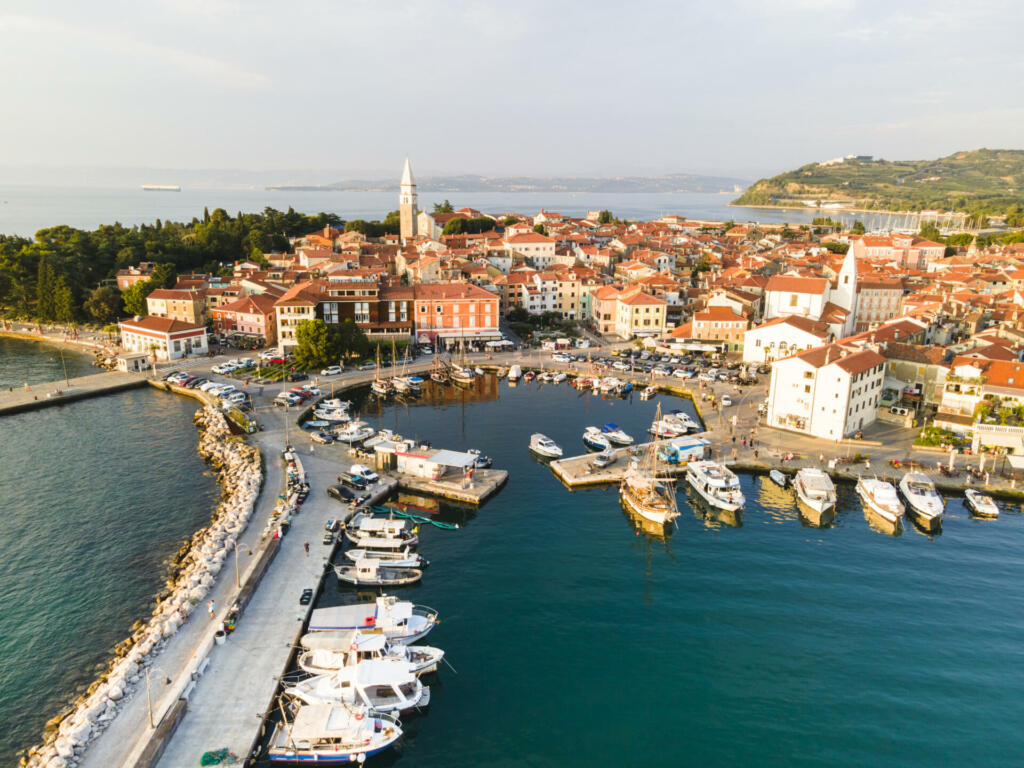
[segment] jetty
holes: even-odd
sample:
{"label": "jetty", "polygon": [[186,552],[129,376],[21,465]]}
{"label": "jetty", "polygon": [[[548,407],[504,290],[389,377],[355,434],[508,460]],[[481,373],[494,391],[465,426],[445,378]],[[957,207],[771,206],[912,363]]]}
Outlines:
{"label": "jetty", "polygon": [[108,371],[69,379],[61,381],[17,387],[5,392],[0,392],[0,416],[15,414],[70,403],[76,401],[146,386],[148,380],[144,374],[115,371]]}

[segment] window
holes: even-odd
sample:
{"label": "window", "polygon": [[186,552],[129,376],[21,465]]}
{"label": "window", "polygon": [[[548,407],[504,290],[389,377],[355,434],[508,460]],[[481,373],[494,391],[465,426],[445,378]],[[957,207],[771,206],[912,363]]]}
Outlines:
{"label": "window", "polygon": [[798,298],[796,294],[792,294],[790,298],[789,306],[796,306],[797,304],[797,300]]}
{"label": "window", "polygon": [[370,322],[369,307],[369,302],[355,302],[355,322],[360,323],[366,323]]}
{"label": "window", "polygon": [[336,324],[339,322],[338,315],[338,303],[334,302],[327,302],[323,304],[323,314],[325,323],[330,324]]}
{"label": "window", "polygon": [[390,322],[394,322],[396,319],[396,302],[392,301],[389,301],[388,312],[388,318]]}

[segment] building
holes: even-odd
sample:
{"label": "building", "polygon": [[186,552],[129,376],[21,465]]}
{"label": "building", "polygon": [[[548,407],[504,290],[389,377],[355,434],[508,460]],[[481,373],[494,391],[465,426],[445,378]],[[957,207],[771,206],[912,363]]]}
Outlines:
{"label": "building", "polygon": [[763,319],[767,321],[780,317],[795,315],[827,323],[835,338],[843,338],[853,333],[856,326],[856,301],[858,280],[856,262],[851,249],[845,257],[835,285],[827,278],[786,275],[776,275],[769,279],[765,289]]}
{"label": "building", "polygon": [[146,316],[142,318],[120,322],[121,346],[130,352],[151,354],[156,360],[168,361],[186,357],[207,355],[209,351],[207,344],[207,331],[205,325],[185,322],[171,318]]}
{"label": "building", "polygon": [[903,281],[899,278],[866,277],[858,281],[856,313],[856,328],[858,332],[866,330],[877,324],[886,322],[902,314],[903,296]]}
{"label": "building", "polygon": [[150,316],[169,318],[192,324],[205,324],[207,317],[206,297],[203,291],[197,290],[177,289],[155,289],[147,296],[147,311]]}
{"label": "building", "polygon": [[742,350],[744,346],[744,335],[750,325],[749,320],[744,316],[735,312],[732,308],[723,306],[712,306],[703,311],[696,312],[692,318],[690,338],[696,340],[718,342],[723,352],[738,351]]}
{"label": "building", "polygon": [[275,310],[275,297],[268,295],[259,295],[255,294],[237,299],[212,310],[214,329],[222,334],[240,334],[253,337],[262,345],[275,345],[277,338],[277,320]]}
{"label": "building", "polygon": [[499,296],[471,283],[451,284],[422,284],[414,286],[414,327],[416,340],[420,343],[453,346],[463,341],[467,343],[482,342],[502,339],[499,329]]}
{"label": "building", "polygon": [[504,239],[505,248],[511,255],[523,257],[533,268],[540,270],[546,269],[551,266],[555,259],[556,239],[534,232],[511,235],[507,235]]}
{"label": "building", "polygon": [[852,254],[855,259],[891,264],[906,269],[928,271],[929,265],[944,258],[945,252],[945,245],[914,236],[895,234],[883,236],[867,234],[852,240],[848,254]]}
{"label": "building", "polygon": [[152,262],[140,262],[137,266],[129,267],[125,269],[120,269],[116,274],[116,282],[118,290],[123,292],[135,284],[147,280],[151,277],[154,265]]}
{"label": "building", "polygon": [[626,339],[647,336],[660,336],[666,331],[667,301],[645,293],[639,286],[621,291],[617,298],[614,332],[616,336]]}
{"label": "building", "polygon": [[747,331],[744,336],[743,362],[763,364],[823,345],[828,341],[831,335],[827,324],[816,320],[795,315],[775,318]]}
{"label": "building", "polygon": [[400,198],[399,202],[400,220],[400,230],[401,242],[404,243],[418,234],[417,222],[418,216],[418,199],[416,186],[411,169],[411,165],[408,157],[406,157],[400,185]]}
{"label": "building", "polygon": [[836,440],[851,436],[875,421],[879,401],[882,395],[886,361],[879,353],[869,348],[848,347],[838,343],[833,343],[778,360],[773,364],[766,419],[767,425],[820,438]]}

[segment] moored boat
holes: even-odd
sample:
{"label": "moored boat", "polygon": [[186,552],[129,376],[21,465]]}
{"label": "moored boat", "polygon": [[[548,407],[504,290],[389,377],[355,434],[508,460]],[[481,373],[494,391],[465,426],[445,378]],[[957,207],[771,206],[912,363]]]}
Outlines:
{"label": "moored boat", "polygon": [[789,480],[787,475],[778,469],[771,469],[768,475],[771,481],[780,487],[785,488],[788,486]]}
{"label": "moored boat", "polygon": [[663,437],[672,438],[682,436],[687,431],[676,423],[663,418],[654,421],[648,431],[656,437]]}
{"label": "moored boat", "polygon": [[412,551],[411,547],[407,546],[401,549],[385,550],[371,550],[355,548],[346,549],[344,556],[354,563],[365,559],[376,559],[383,565],[393,568],[420,568],[428,564],[418,553]]}
{"label": "moored boat", "polygon": [[383,563],[379,558],[360,558],[350,565],[334,566],[339,581],[359,586],[400,586],[414,583],[422,579],[422,570],[410,567],[393,567]]}
{"label": "moored boat", "polygon": [[608,437],[602,433],[600,429],[591,425],[585,429],[582,436],[582,439],[587,448],[597,451],[609,450],[612,446]]}
{"label": "moored boat", "polygon": [[904,508],[899,499],[895,488],[888,482],[874,478],[862,478],[857,480],[856,491],[861,498],[865,513],[886,530],[893,533],[899,532],[902,528],[902,519],[904,515]]}
{"label": "moored boat", "polygon": [[820,469],[811,467],[798,470],[793,480],[793,485],[801,512],[813,525],[825,525],[834,519],[837,498],[835,486],[829,475]]}
{"label": "moored boat", "polygon": [[634,443],[634,438],[625,432],[614,423],[608,423],[603,426],[601,430],[605,437],[614,444],[619,445],[630,445]]}
{"label": "moored boat", "polygon": [[437,623],[437,612],[424,606],[416,606],[408,601],[401,601],[394,595],[384,595],[376,598],[375,602],[315,609],[311,613],[308,628],[310,632],[357,629],[366,634],[382,634],[391,640],[398,640],[410,644],[425,637]]}
{"label": "moored boat", "polygon": [[367,635],[358,630],[342,630],[340,631],[312,632],[305,635],[300,640],[302,650],[298,658],[299,668],[312,675],[328,674],[347,666],[354,666],[367,659],[397,659],[411,664],[413,673],[420,675],[435,672],[444,655],[444,651],[436,647],[416,645],[407,645],[398,641],[389,641],[384,635]]}
{"label": "moored boat", "polygon": [[679,514],[669,483],[660,481],[654,474],[650,465],[643,467],[634,463],[627,469],[620,486],[620,501],[627,510],[650,522],[662,525],[672,522]]}
{"label": "moored boat", "polygon": [[317,675],[285,687],[283,693],[287,696],[308,705],[340,703],[358,707],[366,707],[378,713],[398,713],[429,706],[430,689],[421,682],[409,663],[398,659],[367,659],[354,666],[346,666],[327,674]]}
{"label": "moored boat", "polygon": [[276,725],[268,746],[268,760],[277,763],[342,763],[363,762],[368,757],[379,753],[391,746],[403,735],[400,722],[396,717],[372,712],[365,708],[332,703],[300,705],[295,709],[292,721],[283,720]]}
{"label": "moored boat", "polygon": [[640,396],[642,400],[646,400],[650,399],[658,394],[659,388],[654,385],[647,385],[641,392]]}
{"label": "moored boat", "polygon": [[529,446],[531,451],[539,455],[552,458],[560,458],[563,454],[561,447],[556,444],[553,440],[540,433],[534,433],[531,437]]}
{"label": "moored boat", "polygon": [[677,409],[672,411],[664,417],[666,421],[676,425],[683,430],[687,432],[698,432],[702,429],[700,424],[692,417],[687,413],[681,410]]}
{"label": "moored boat", "polygon": [[350,443],[360,442],[373,436],[375,433],[374,429],[365,422],[361,421],[352,421],[343,428],[338,430],[335,434],[335,438],[343,442]]}
{"label": "moored boat", "polygon": [[979,517],[992,518],[997,518],[999,515],[999,508],[995,501],[989,496],[973,489],[965,489],[965,496],[966,503],[971,513]]}
{"label": "moored boat", "polygon": [[689,484],[709,505],[728,511],[741,509],[745,502],[737,476],[729,469],[720,463],[709,460],[700,460],[687,463],[686,477]]}
{"label": "moored boat", "polygon": [[516,381],[522,377],[522,371],[520,365],[516,364],[512,364],[508,370],[507,375],[508,380],[512,381]]}
{"label": "moored boat", "polygon": [[901,494],[906,502],[906,512],[915,524],[927,532],[937,532],[941,527],[944,510],[943,500],[936,490],[933,482],[926,474],[919,472],[907,472],[902,477],[898,486]]}

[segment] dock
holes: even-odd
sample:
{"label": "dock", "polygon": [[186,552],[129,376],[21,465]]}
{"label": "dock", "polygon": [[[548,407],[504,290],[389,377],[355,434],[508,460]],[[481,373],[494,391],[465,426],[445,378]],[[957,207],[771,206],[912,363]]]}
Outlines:
{"label": "dock", "polygon": [[146,386],[148,380],[144,374],[110,371],[72,378],[68,380],[19,387],[7,392],[0,392],[0,416],[8,415],[41,409]]}
{"label": "dock", "polygon": [[464,503],[479,505],[496,493],[507,482],[508,472],[504,470],[479,469],[474,471],[472,478],[467,483],[459,478],[431,480],[400,473],[389,473],[397,479],[398,488],[418,493],[436,496]]}
{"label": "dock", "polygon": [[[607,467],[595,470],[591,465],[597,454],[591,453],[563,458],[550,462],[550,468],[563,484],[572,489],[620,483],[633,457],[646,456],[654,443],[645,443],[613,449],[615,462]],[[685,473],[685,464],[671,464],[660,459],[655,459],[655,473],[660,476],[674,477]]]}

